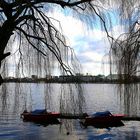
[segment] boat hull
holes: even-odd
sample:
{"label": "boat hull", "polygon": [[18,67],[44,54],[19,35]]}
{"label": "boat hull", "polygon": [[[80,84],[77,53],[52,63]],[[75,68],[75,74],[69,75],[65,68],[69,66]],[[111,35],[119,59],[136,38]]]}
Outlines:
{"label": "boat hull", "polygon": [[60,120],[56,119],[60,116],[60,113],[51,112],[51,113],[38,114],[26,113],[22,113],[21,115],[23,119],[23,121],[27,121],[39,123],[41,122],[52,123],[58,122]]}
{"label": "boat hull", "polygon": [[111,115],[113,116],[108,116],[96,117],[92,117],[90,116],[85,118],[85,121],[81,123],[85,126],[89,126],[102,127],[112,127],[123,126],[124,125],[122,121],[120,120],[125,116],[123,115]]}

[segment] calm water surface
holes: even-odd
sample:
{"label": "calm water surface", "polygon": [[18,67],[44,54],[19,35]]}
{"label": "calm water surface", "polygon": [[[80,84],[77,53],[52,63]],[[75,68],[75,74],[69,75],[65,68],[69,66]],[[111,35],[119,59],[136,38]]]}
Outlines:
{"label": "calm water surface", "polygon": [[[8,84],[7,95],[0,95],[6,97],[3,102],[8,104],[5,109],[2,110],[3,115],[0,116],[0,140],[140,140],[140,122],[136,121],[124,121],[125,126],[119,127],[114,127],[107,129],[98,129],[91,126],[84,128],[81,127],[78,120],[74,120],[71,133],[68,136],[64,124],[58,125],[50,125],[45,127],[43,126],[28,122],[23,122],[20,117],[20,113],[24,110],[25,104],[28,106],[28,109],[44,108],[44,84],[30,84],[31,88],[28,87],[28,84],[23,84],[20,88],[24,85],[23,89],[26,96],[26,100],[24,96],[19,94],[17,95],[13,89],[16,85],[13,83]],[[128,94],[124,93],[121,93],[117,85],[111,84],[84,84],[84,90],[86,102],[86,106],[85,108],[87,113],[90,113],[98,111],[110,110],[113,113],[123,113],[131,115],[135,115],[139,116],[140,109],[139,96],[139,92],[134,93],[134,90],[126,90]],[[52,95],[53,101],[51,106],[53,111],[59,111],[59,101],[58,103],[60,86],[59,84],[52,84]],[[15,113],[14,111],[15,108]]]}

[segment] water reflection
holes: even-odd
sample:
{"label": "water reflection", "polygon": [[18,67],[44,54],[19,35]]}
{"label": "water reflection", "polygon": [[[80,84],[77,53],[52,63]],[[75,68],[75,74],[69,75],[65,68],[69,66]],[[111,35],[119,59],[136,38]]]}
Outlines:
{"label": "water reflection", "polygon": [[119,88],[118,93],[120,94],[121,106],[121,110],[126,114],[132,116],[140,116],[140,85],[138,84],[121,84],[123,85],[118,85],[118,90]]}
{"label": "water reflection", "polygon": [[[42,125],[35,124],[30,122],[24,122],[20,119],[20,115],[26,107],[29,110],[43,108],[45,103],[44,99],[45,93],[44,95],[44,90],[45,84],[31,84],[30,86],[26,83],[18,85],[18,89],[23,91],[19,93],[15,92],[16,84],[12,83],[7,83],[5,90],[4,87],[0,87],[1,92],[0,93],[0,131],[1,129],[0,135],[0,139],[7,140],[7,139],[14,140],[33,140],[31,139],[38,140],[47,140],[45,139],[56,140],[99,140],[110,139],[117,140],[121,139],[122,140],[126,140],[133,139],[138,140],[140,136],[140,122],[136,121],[124,121],[125,126],[119,127],[112,127],[108,129],[104,128],[105,129],[100,129],[90,126],[89,125],[86,129],[81,127],[78,120],[61,120],[62,124],[48,125],[45,127]],[[112,85],[106,84],[84,84],[84,89],[86,101],[86,105],[85,108],[87,113],[92,113],[98,111],[110,110],[113,113],[124,113],[132,115],[139,115],[140,105],[139,101],[140,97],[139,88],[140,90],[139,83],[137,86],[133,85],[132,86],[128,85],[124,87],[124,85],[118,88],[118,85],[110,84]],[[51,85],[53,90],[51,96],[53,100],[51,104],[53,111],[59,111],[59,107],[60,89],[60,85],[58,84]],[[67,132],[70,132],[68,136]],[[50,98],[51,97],[45,97]]]}

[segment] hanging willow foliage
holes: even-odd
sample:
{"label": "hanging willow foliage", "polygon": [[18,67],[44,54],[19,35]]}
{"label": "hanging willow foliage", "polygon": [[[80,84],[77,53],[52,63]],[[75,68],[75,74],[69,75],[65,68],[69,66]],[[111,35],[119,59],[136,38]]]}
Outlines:
{"label": "hanging willow foliage", "polygon": [[134,26],[129,27],[129,32],[127,33],[122,34],[118,39],[113,42],[110,52],[111,63],[112,65],[112,70],[113,70],[118,74],[118,78],[120,81],[121,82],[126,83],[137,82],[137,76],[139,76],[140,62],[140,29],[139,27],[140,23],[138,22],[136,22],[132,25]]}
{"label": "hanging willow foliage", "polygon": [[[67,0],[69,1],[61,0],[0,0],[0,50],[0,61],[1,73],[2,77],[8,77],[12,71],[14,76],[19,78],[33,75],[37,75],[38,77],[49,76],[55,73],[55,69],[59,70],[59,74],[66,75],[75,75],[76,73],[80,73],[80,65],[75,57],[73,49],[69,46],[66,43],[65,37],[63,36],[61,28],[57,29],[52,20],[56,20],[47,15],[51,10],[53,13],[53,9],[60,7],[64,10],[67,8],[71,9],[75,16],[81,20],[90,24],[94,23],[95,15],[99,17],[105,28],[105,17],[102,7],[105,4],[109,5],[110,1],[106,1],[106,3],[102,0],[97,1],[87,0]],[[62,86],[60,102],[60,111],[68,113],[81,113],[83,107],[84,101],[84,97],[81,89],[81,85],[75,84],[76,85]],[[25,101],[25,108],[26,106],[26,94],[21,92],[26,89],[19,84],[15,88],[16,97],[14,100],[17,105],[22,100],[17,98],[21,93],[24,97],[23,98]],[[46,85],[45,96],[45,107],[50,109],[51,99],[51,94],[50,85]],[[8,93],[4,90],[1,95],[3,101],[2,105],[9,104],[7,99]],[[4,89],[6,89],[8,84],[3,84]],[[106,27],[105,30],[107,31]]]}
{"label": "hanging willow foliage", "polygon": [[[72,48],[66,44],[66,40],[61,31],[56,28],[51,19],[51,18],[47,16],[48,11],[53,11],[53,9],[60,7],[64,10],[67,8],[71,9],[75,16],[84,22],[88,23],[92,26],[96,21],[96,15],[100,20],[100,22],[106,32],[109,39],[113,44],[110,52],[113,57],[113,61],[119,59],[122,53],[118,51],[118,42],[121,44],[122,52],[128,52],[132,50],[137,51],[134,46],[138,46],[138,43],[134,43],[131,37],[137,41],[137,31],[134,36],[132,31],[125,41],[116,41],[109,35],[107,28],[109,25],[109,20],[112,20],[106,14],[108,9],[112,6],[121,11],[122,15],[120,15],[121,19],[125,18],[126,19],[130,17],[130,11],[135,7],[139,7],[139,0],[131,0],[131,2],[127,0],[66,0],[4,0],[0,0],[0,61],[1,75],[6,78],[11,72],[11,68],[15,77],[23,77],[33,75],[38,75],[38,77],[54,74],[54,69],[59,69],[59,73],[63,75],[73,75],[80,72],[80,65],[77,60],[75,56]],[[70,90],[68,91],[63,89],[60,100],[60,109],[62,109],[62,112],[70,112],[74,113],[78,112],[82,112],[84,100],[82,92],[80,85],[74,85],[74,87],[70,86]],[[130,68],[136,62],[135,55],[123,55],[126,57],[121,57],[123,59],[122,64],[115,63],[117,69],[124,65],[128,68],[122,68],[121,73],[127,70],[127,74],[131,75]],[[51,99],[50,90],[47,90],[45,98],[46,108],[48,108],[48,100]],[[7,102],[6,90],[1,95],[3,102],[4,106]],[[23,87],[19,87],[15,92],[21,93]],[[130,46],[130,44],[134,44],[132,48],[127,47],[127,49],[123,46]],[[133,58],[131,62],[126,59],[129,57]],[[74,94],[77,88],[78,90],[77,94]],[[19,102],[19,99],[15,99],[15,101]],[[128,63],[131,63],[129,68],[127,62]],[[18,87],[17,85],[15,89]]]}

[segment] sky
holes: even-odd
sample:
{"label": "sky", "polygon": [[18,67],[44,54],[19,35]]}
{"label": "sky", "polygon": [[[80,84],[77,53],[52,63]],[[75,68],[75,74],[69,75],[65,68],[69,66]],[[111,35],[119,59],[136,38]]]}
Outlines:
{"label": "sky", "polygon": [[[105,31],[104,31],[101,29],[99,24],[97,20],[97,22],[96,25],[91,27],[91,28],[86,24],[77,18],[76,19],[73,15],[64,13],[64,11],[60,10],[57,9],[50,13],[49,12],[49,16],[60,21],[60,23],[58,22],[53,21],[54,24],[58,29],[60,24],[61,24],[62,30],[62,32],[65,36],[67,40],[68,45],[70,45],[74,50],[78,59],[80,62],[82,66],[82,72],[83,74],[96,75],[101,74],[108,75],[109,73],[109,64],[105,63],[108,59],[107,55],[109,50],[109,45],[107,37]],[[110,12],[111,17],[113,22],[113,26],[109,31],[110,34],[112,32],[114,37],[117,38],[123,31],[122,27],[117,20],[116,15],[113,13],[115,12]]]}
{"label": "sky", "polygon": [[[71,14],[71,13],[72,12],[67,9],[57,8],[55,9],[47,12],[47,16],[49,17],[53,24],[58,30],[62,32],[62,33],[65,37],[68,45],[72,47],[82,67],[82,69],[81,73],[85,75],[87,74],[90,75],[95,75],[102,74],[107,76],[110,72],[108,58],[108,54],[110,46],[109,42],[108,41],[106,32],[101,28],[101,25],[98,18],[96,18],[96,21],[92,20],[91,22],[84,22],[80,20],[77,16]],[[116,38],[121,34],[124,32],[123,25],[120,25],[119,20],[118,22],[119,17],[117,17],[116,11],[108,8],[109,14],[111,18],[112,22],[112,27],[109,28],[108,31],[109,34],[113,33],[113,37]],[[11,76],[15,75],[15,65],[12,65],[14,57],[11,61],[9,75]],[[60,73],[56,70],[51,74],[54,75],[60,75]],[[15,49],[16,51],[16,46],[18,46],[15,41],[14,45],[15,47],[14,51]]]}

